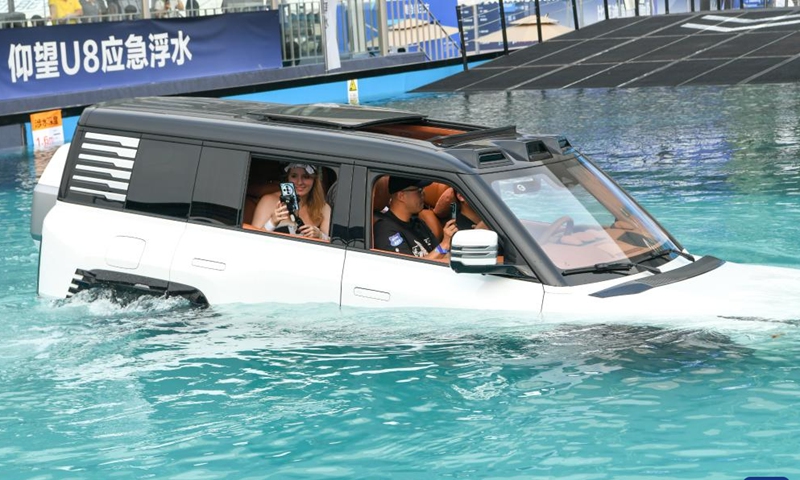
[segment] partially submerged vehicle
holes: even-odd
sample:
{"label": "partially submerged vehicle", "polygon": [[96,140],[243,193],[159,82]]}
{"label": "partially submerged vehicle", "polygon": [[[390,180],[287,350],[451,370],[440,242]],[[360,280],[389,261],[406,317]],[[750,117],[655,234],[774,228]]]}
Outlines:
{"label": "partially submerged vehicle", "polygon": [[[519,133],[515,127],[493,128],[434,120],[420,114],[385,109],[324,104],[294,106],[202,98],[144,98],[100,104],[84,110],[71,143],[57,151],[35,188],[31,232],[41,242],[38,290],[43,297],[63,298],[99,286],[186,297],[199,304],[274,302],[299,303],[334,303],[342,306],[486,309],[616,316],[707,314],[726,317],[785,319],[800,317],[800,270],[736,264],[713,257],[692,255],[600,168],[579,152],[563,137]],[[449,259],[432,261],[374,248],[373,224],[390,203],[386,184],[390,175],[433,182],[425,191],[426,209],[419,214],[436,236],[442,236],[441,204],[458,191],[488,229],[461,229],[453,238]],[[287,164],[314,165],[331,207],[330,237],[322,240],[267,231],[252,222],[258,199],[277,190]]]}

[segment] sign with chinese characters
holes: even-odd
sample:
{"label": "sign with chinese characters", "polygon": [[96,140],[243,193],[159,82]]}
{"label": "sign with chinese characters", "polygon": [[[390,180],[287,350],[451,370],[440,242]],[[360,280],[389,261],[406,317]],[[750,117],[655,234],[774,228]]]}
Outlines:
{"label": "sign with chinese characters", "polygon": [[0,30],[0,91],[5,92],[0,101],[30,97],[180,80],[281,67],[280,29],[276,10],[164,20],[143,20]]}
{"label": "sign with chinese characters", "polygon": [[45,150],[64,144],[64,134],[63,130],[61,110],[53,110],[51,111],[43,112],[32,114],[30,116],[32,131],[34,150]]}

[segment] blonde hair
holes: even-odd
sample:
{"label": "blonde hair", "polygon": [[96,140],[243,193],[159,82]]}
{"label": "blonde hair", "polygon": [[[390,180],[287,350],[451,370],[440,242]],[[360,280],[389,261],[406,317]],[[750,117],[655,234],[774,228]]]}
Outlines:
{"label": "blonde hair", "polygon": [[[322,179],[322,172],[320,168],[315,166],[314,181],[311,190],[304,201],[309,216],[314,226],[319,226],[322,222],[324,217],[323,210],[326,204],[325,194],[323,190]],[[292,165],[287,168],[285,177],[287,182],[292,168],[303,168],[302,166]]]}
{"label": "blonde hair", "polygon": [[323,189],[320,170],[315,175],[314,183],[306,201],[308,214],[315,226],[319,226],[323,220],[323,210],[326,203],[325,196]]}

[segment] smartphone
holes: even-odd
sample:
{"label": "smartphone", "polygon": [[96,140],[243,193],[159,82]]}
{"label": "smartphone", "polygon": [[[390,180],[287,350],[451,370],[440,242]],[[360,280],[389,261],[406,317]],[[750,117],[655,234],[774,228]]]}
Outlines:
{"label": "smartphone", "polygon": [[291,220],[296,223],[298,227],[302,225],[302,221],[296,213],[299,209],[299,201],[297,197],[294,184],[290,182],[286,182],[284,183],[280,183],[280,201],[286,205]]}
{"label": "smartphone", "polygon": [[452,220],[456,219],[458,214],[458,210],[459,206],[457,202],[451,202],[450,207],[450,216]]}

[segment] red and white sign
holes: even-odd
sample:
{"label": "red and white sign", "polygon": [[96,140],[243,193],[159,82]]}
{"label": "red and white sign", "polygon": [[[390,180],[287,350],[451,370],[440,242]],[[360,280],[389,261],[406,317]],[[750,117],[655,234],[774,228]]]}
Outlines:
{"label": "red and white sign", "polygon": [[30,118],[32,129],[33,142],[34,150],[46,150],[64,144],[64,134],[63,130],[61,110],[53,110],[49,111],[31,114]]}

